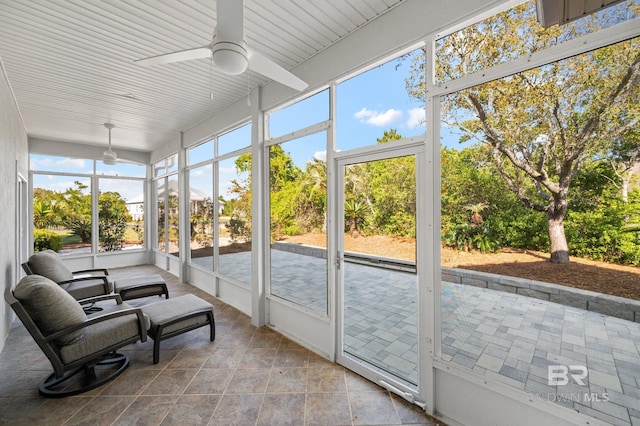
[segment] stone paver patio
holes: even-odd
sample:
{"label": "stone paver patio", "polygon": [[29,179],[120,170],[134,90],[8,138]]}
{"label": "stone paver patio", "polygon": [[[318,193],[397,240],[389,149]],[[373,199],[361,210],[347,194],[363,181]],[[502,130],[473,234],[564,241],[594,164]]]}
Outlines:
{"label": "stone paver patio", "polygon": [[[488,289],[442,282],[441,320],[442,359],[472,369],[477,373],[528,392],[533,397],[560,403],[613,425],[640,425],[640,324],[600,314],[527,297]],[[409,273],[347,263],[344,270],[345,278],[345,351],[354,357],[363,359],[411,383],[417,383],[417,325],[416,276]],[[272,250],[272,293],[320,312],[327,313],[326,260],[278,250]],[[249,262],[234,255],[220,256],[220,268],[236,274],[235,278],[248,283]],[[211,258],[194,259],[194,263],[210,268]],[[560,374],[549,384],[549,370]],[[582,379],[582,366],[586,367],[588,375]],[[561,384],[565,376],[568,383]]]}

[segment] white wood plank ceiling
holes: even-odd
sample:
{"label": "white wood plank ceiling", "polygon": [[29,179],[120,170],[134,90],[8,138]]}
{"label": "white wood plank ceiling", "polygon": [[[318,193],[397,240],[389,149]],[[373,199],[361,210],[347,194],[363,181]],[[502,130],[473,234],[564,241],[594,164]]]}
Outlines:
{"label": "white wood plank ceiling", "polygon": [[[102,123],[114,122],[113,146],[150,152],[176,135],[246,96],[248,88],[268,82],[263,76],[250,72],[232,77],[215,71],[212,78],[210,61],[205,59],[143,68],[132,60],[179,50],[207,45],[211,40],[216,21],[216,4],[214,0],[0,0],[0,56],[30,137],[84,143],[103,146],[107,144],[107,132]],[[244,24],[247,43],[287,69],[291,69],[399,4],[404,0],[245,0]]]}

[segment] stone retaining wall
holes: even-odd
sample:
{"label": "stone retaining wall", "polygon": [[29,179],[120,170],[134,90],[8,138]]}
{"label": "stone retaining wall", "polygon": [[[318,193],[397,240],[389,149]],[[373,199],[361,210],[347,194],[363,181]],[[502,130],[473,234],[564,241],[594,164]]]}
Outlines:
{"label": "stone retaining wall", "polygon": [[[465,269],[442,267],[442,277],[443,281],[486,288],[540,299],[620,318],[631,321],[640,322],[640,301],[633,300],[539,281],[474,271]],[[273,248],[304,255],[326,259],[326,249],[319,247],[315,247],[279,242],[274,242]],[[371,256],[371,262],[362,262],[363,255],[359,255],[352,260],[372,266],[407,271],[413,262],[398,262],[394,259],[387,266],[384,258]],[[345,253],[345,257],[348,262],[350,253]]]}
{"label": "stone retaining wall", "polygon": [[633,300],[564,286],[532,280],[455,268],[448,268],[442,267],[442,280],[453,283],[469,285],[518,294],[599,313],[631,321],[640,322],[640,301]]}

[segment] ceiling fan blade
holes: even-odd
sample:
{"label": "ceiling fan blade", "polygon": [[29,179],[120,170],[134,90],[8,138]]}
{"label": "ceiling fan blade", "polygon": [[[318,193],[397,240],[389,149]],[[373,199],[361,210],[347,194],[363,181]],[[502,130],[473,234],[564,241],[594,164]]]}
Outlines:
{"label": "ceiling fan blade", "polygon": [[249,64],[248,65],[249,69],[271,79],[296,90],[301,91],[308,87],[308,84],[270,59],[258,52],[248,47],[247,46]]}
{"label": "ceiling fan blade", "polygon": [[134,62],[145,66],[149,66],[169,63],[192,60],[196,59],[209,58],[211,55],[211,45],[201,47],[188,49],[184,50],[155,56],[136,60]]}

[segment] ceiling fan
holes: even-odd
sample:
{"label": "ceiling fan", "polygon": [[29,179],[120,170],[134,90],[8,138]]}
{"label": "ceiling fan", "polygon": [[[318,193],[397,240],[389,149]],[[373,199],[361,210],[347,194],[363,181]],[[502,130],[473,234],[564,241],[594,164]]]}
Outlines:
{"label": "ceiling fan", "polygon": [[244,40],[243,15],[243,0],[217,0],[217,26],[212,41],[208,45],[155,56],[133,61],[142,65],[156,65],[205,58],[211,58],[214,64],[224,73],[234,75],[243,73],[247,68],[264,76],[299,91],[303,90],[308,86],[305,82],[270,59],[248,46]]}
{"label": "ceiling fan", "polygon": [[111,148],[111,130],[116,126],[111,123],[104,123],[104,125],[108,130],[109,135],[108,146],[108,150],[103,152],[102,161],[105,165],[115,165],[118,159],[116,154]]}

